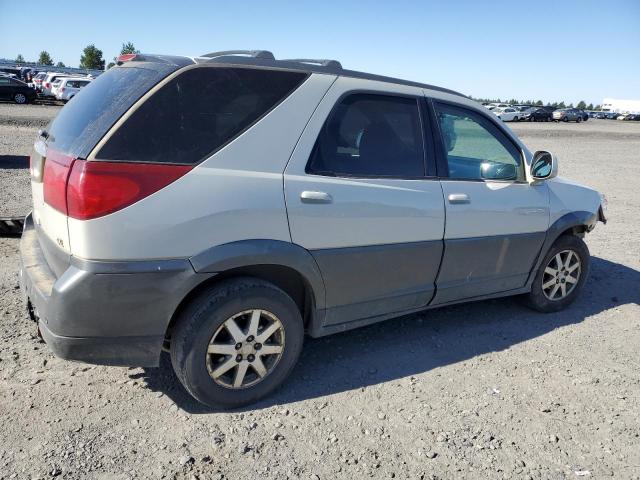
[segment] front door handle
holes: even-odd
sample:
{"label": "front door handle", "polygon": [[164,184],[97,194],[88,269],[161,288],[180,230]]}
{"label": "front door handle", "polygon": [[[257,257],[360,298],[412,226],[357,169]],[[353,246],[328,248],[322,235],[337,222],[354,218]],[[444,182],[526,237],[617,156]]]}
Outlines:
{"label": "front door handle", "polygon": [[454,194],[449,194],[448,196],[448,200],[450,204],[469,204],[471,201],[469,195],[462,193],[456,193]]}
{"label": "front door handle", "polygon": [[304,191],[300,194],[301,202],[305,203],[328,204],[332,202],[332,198],[331,195],[325,192],[315,191]]}

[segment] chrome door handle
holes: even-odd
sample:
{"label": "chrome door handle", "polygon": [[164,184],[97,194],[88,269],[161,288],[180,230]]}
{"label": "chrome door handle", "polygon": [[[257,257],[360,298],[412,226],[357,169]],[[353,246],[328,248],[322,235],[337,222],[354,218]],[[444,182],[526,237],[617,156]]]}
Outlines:
{"label": "chrome door handle", "polygon": [[301,201],[304,203],[308,203],[327,204],[332,202],[332,198],[330,194],[324,192],[316,191],[303,191],[300,195]]}
{"label": "chrome door handle", "polygon": [[448,200],[450,204],[469,204],[471,201],[469,195],[460,193],[456,193],[458,194],[449,194],[448,196]]}

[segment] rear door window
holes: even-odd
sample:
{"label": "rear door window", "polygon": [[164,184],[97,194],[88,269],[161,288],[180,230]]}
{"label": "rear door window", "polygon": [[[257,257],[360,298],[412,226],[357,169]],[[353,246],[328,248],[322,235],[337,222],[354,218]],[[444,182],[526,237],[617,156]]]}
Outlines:
{"label": "rear door window", "polygon": [[201,67],[187,70],[163,86],[137,109],[109,139],[95,157],[101,160],[185,164],[195,164],[208,157],[252,125],[285,98],[307,78],[306,73],[251,68],[215,67]]}
{"label": "rear door window", "polygon": [[352,94],[340,101],[329,116],[318,137],[306,169],[307,173],[331,176],[379,177],[411,178],[425,176],[425,170],[423,140],[418,102],[416,98],[373,94]]}

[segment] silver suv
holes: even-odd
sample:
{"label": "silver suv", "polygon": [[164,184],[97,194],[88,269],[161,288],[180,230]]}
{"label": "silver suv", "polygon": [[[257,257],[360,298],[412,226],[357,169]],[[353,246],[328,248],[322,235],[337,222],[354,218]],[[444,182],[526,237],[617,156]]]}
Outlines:
{"label": "silver suv", "polygon": [[410,313],[466,301],[516,295],[541,312],[557,311],[573,303],[587,278],[590,256],[582,237],[605,218],[598,192],[557,177],[557,159],[547,151],[532,153],[491,112],[459,93],[438,87],[346,70],[333,60],[277,60],[267,51],[213,53],[194,58],[130,54],[78,93],[38,137],[31,160],[34,212],[27,218],[21,245],[22,263],[21,280],[29,311],[50,349],[61,358],[108,365],[157,366],[163,349],[168,350],[178,378],[195,399],[214,407],[235,407],[258,400],[281,384],[296,364],[305,336],[319,337]]}

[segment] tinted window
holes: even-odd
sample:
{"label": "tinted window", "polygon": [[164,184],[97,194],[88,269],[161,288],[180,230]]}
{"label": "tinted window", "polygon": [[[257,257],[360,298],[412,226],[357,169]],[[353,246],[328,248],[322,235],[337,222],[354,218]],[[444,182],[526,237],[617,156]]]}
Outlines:
{"label": "tinted window", "polygon": [[323,175],[413,177],[423,176],[425,172],[421,125],[417,100],[412,98],[367,94],[354,94],[343,99],[334,109],[326,121],[318,137],[307,167],[307,172]]}
{"label": "tinted window", "polygon": [[74,101],[67,104],[59,113],[47,129],[49,133],[48,145],[62,152],[78,158],[85,158],[106,132],[139,98],[164,77],[179,67],[167,64],[145,64],[141,62],[133,66],[113,67],[92,82],[91,88],[84,88],[74,97]]}
{"label": "tinted window", "polygon": [[444,148],[447,158],[449,177],[466,179],[523,180],[524,176],[520,152],[493,123],[482,115],[473,111],[444,104],[435,104]]}
{"label": "tinted window", "polygon": [[196,163],[205,158],[250,126],[302,83],[307,75],[303,73],[256,69],[230,68],[197,68],[186,71],[166,84],[137,110],[109,140],[97,155],[98,159],[189,164]]}

